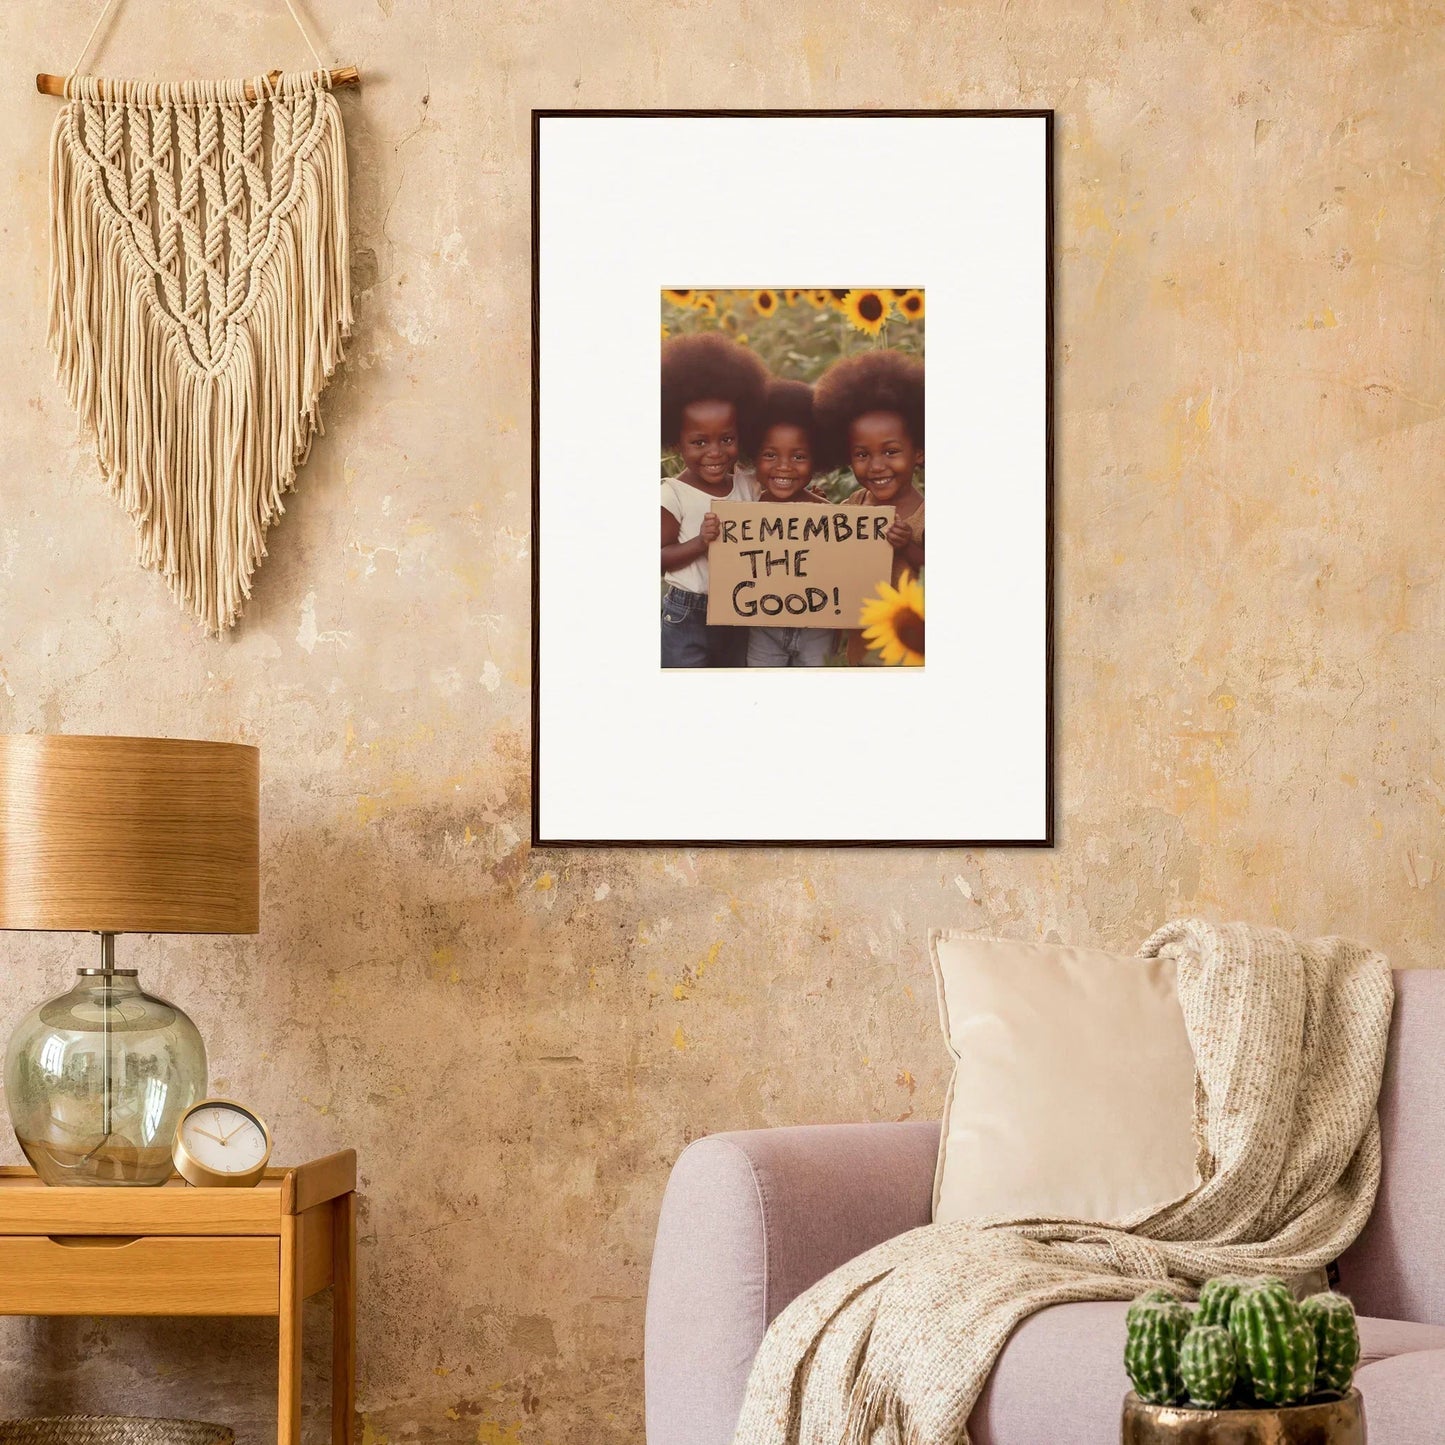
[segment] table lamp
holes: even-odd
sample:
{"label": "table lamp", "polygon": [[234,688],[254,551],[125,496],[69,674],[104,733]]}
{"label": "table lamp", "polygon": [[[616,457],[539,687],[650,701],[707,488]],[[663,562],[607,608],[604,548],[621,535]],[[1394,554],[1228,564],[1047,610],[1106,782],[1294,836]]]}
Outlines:
{"label": "table lamp", "polygon": [[178,1007],[142,992],[135,969],[115,968],[115,936],[120,933],[256,933],[259,926],[259,753],[251,746],[189,740],[67,735],[0,735],[0,929],[98,933],[100,967],[82,968],[71,992],[40,1005],[17,1026],[6,1047],[4,1073],[11,1124],[28,1159],[46,1184],[159,1185],[170,1177],[172,1136],[182,1111],[207,1094],[205,1047],[193,1023]]}

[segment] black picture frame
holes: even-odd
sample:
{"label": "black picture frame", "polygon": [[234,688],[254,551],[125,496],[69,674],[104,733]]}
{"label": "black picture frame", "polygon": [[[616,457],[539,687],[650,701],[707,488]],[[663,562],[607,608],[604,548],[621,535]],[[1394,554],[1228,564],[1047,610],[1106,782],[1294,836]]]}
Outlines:
{"label": "black picture frame", "polygon": [[[1054,112],[1053,108],[888,109],[818,108],[743,109],[639,108],[558,109],[534,108],[531,113],[531,396],[531,675],[530,698],[531,777],[531,845],[535,850],[752,848],[779,849],[849,848],[912,849],[1050,849],[1056,846],[1055,737],[1055,499],[1055,445]],[[820,838],[763,839],[605,839],[548,837],[541,830],[540,608],[541,586],[540,471],[541,357],[540,225],[541,219],[541,128],[544,121],[558,119],[845,118],[1027,118],[1044,120],[1044,315],[1044,472],[1044,624],[1045,628],[1044,831],[1040,838],[876,839]]]}

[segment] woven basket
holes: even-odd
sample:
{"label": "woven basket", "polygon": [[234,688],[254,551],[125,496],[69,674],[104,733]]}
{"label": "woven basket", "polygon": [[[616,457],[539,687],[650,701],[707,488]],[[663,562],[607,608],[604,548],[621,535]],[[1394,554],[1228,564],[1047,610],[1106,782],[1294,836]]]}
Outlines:
{"label": "woven basket", "polygon": [[197,1421],[115,1416],[76,1415],[0,1421],[0,1445],[234,1445],[234,1432],[229,1427]]}

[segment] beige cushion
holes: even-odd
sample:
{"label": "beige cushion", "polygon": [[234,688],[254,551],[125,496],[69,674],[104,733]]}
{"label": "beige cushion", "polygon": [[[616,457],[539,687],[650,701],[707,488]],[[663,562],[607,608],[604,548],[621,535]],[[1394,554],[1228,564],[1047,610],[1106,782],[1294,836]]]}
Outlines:
{"label": "beige cushion", "polygon": [[1005,1216],[1113,1221],[1180,1197],[1197,1185],[1192,1110],[1194,1063],[1177,998],[1173,963],[1089,949],[991,940],[946,930],[930,934],[943,1031],[956,1065],[946,1100],[933,1199],[935,1222]]}

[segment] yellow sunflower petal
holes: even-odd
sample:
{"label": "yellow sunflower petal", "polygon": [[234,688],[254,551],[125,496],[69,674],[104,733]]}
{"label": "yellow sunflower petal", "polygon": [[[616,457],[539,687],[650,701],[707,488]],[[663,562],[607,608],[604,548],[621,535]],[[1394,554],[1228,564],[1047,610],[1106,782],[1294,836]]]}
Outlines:
{"label": "yellow sunflower petal", "polygon": [[877,588],[878,595],[865,601],[860,618],[860,624],[867,624],[887,620],[904,602],[903,594],[884,581]]}
{"label": "yellow sunflower petal", "polygon": [[924,591],[921,583],[911,572],[905,571],[900,577],[896,594],[902,603],[917,613],[920,617],[924,616]]}

